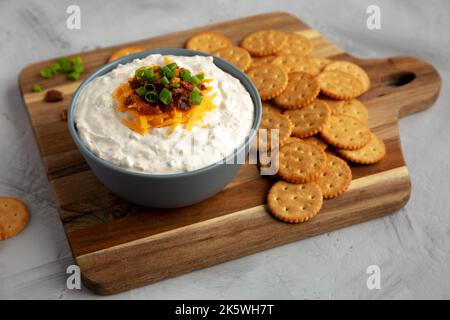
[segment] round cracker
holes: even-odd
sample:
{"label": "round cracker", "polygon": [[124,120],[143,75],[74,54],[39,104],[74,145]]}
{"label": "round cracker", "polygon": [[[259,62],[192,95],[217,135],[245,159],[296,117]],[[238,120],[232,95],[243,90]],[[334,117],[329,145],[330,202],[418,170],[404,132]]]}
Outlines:
{"label": "round cracker", "polygon": [[213,54],[231,63],[243,71],[247,71],[252,63],[252,59],[249,52],[242,48],[233,46],[222,48],[213,52]]}
{"label": "round cracker", "polygon": [[320,71],[319,67],[308,58],[301,55],[289,54],[279,54],[271,63],[279,66],[283,68],[287,73],[298,72],[303,72],[308,73],[314,76],[318,74]]}
{"label": "round cracker", "polygon": [[320,100],[324,101],[328,105],[330,109],[332,114],[338,114],[333,111],[337,108],[342,106],[345,100],[336,100],[324,98],[320,98]]}
{"label": "round cracker", "polygon": [[355,163],[362,164],[373,164],[383,159],[386,153],[386,148],[383,140],[373,133],[371,133],[369,143],[362,148],[357,150],[350,150],[336,149],[337,153],[344,158]]}
{"label": "round cracker", "polygon": [[281,113],[278,113],[267,109],[263,109],[262,119],[259,129],[267,129],[266,137],[266,141],[260,136],[260,132],[258,130],[258,145],[259,149],[264,150],[271,150],[271,134],[270,130],[279,129],[279,144],[282,146],[291,135],[293,127],[293,125],[287,116]]}
{"label": "round cracker", "polygon": [[325,58],[314,57],[310,57],[310,60],[318,67],[320,71],[324,71],[323,70],[326,66],[332,62],[332,60]]}
{"label": "round cracker", "polygon": [[323,171],[321,175],[316,182],[320,187],[322,191],[324,199],[336,198],[347,190],[352,180],[352,173],[350,168],[346,162],[338,157],[327,153],[326,158],[327,166]]}
{"label": "round cracker", "polygon": [[250,69],[247,74],[253,82],[258,90],[261,100],[268,100],[273,98],[277,96],[283,92],[286,88],[288,84],[288,76],[286,72],[281,68],[275,65],[271,64],[266,64]]}
{"label": "round cracker", "polygon": [[341,71],[350,74],[354,76],[359,80],[361,81],[362,87],[362,92],[361,94],[367,91],[370,87],[370,79],[368,75],[365,71],[364,69],[353,63],[346,61],[334,61],[326,66],[325,69],[327,71]]}
{"label": "round cracker", "polygon": [[139,47],[124,47],[112,53],[110,57],[108,58],[108,62],[110,62],[126,56],[146,50],[145,48]]}
{"label": "round cracker", "polygon": [[211,53],[224,47],[233,46],[232,41],[224,35],[218,33],[212,32],[204,32],[196,35],[190,38],[186,43],[186,49],[196,50],[208,53]]}
{"label": "round cracker", "polygon": [[314,217],[321,209],[323,202],[322,192],[320,188],[316,183],[294,184],[283,181],[277,181],[270,189],[267,196],[267,203],[269,211],[271,214],[280,220],[290,223],[298,223],[307,221]]}
{"label": "round cracker", "polygon": [[328,144],[322,140],[322,139],[319,134],[317,134],[310,137],[304,138],[301,139],[304,141],[304,142],[313,144],[325,151],[328,147]]}
{"label": "round cracker", "polygon": [[307,73],[301,72],[289,73],[289,80],[286,88],[284,92],[280,95],[274,99],[275,104],[281,108],[286,109],[296,109],[301,108],[311,103],[316,98],[320,91],[320,89],[317,80],[311,75]]}
{"label": "round cracker", "polygon": [[12,197],[0,197],[0,240],[5,240],[14,236],[24,229],[27,224],[29,220],[29,212],[27,206],[23,202],[16,198]]}
{"label": "round cracker", "polygon": [[294,126],[292,131],[292,135],[299,138],[304,138],[309,137],[321,131],[331,114],[331,112],[328,106],[325,102],[318,100],[314,100],[313,102],[306,106],[300,109],[288,110],[283,113],[290,119]]}
{"label": "round cracker", "polygon": [[322,138],[329,144],[337,148],[352,150],[359,149],[365,146],[370,141],[370,131],[368,127],[357,119],[343,115],[331,115],[329,119],[323,128],[320,133]]}
{"label": "round cracker", "polygon": [[312,51],[314,47],[312,42],[309,39],[302,35],[293,33],[286,33],[288,37],[286,44],[284,45],[278,54],[298,54],[306,56],[307,55]]}
{"label": "round cracker", "polygon": [[368,123],[369,115],[367,108],[365,107],[363,103],[356,99],[352,99],[350,100],[340,101],[339,100],[340,104],[336,104],[332,110],[332,114],[339,115],[345,115],[356,118],[363,123],[366,124]]}
{"label": "round cracker", "polygon": [[361,81],[354,76],[350,74],[340,71],[335,70],[331,71],[325,70],[317,76],[317,80],[319,84],[321,92],[327,96],[335,99],[346,100],[358,97],[363,91]]}
{"label": "round cracker", "polygon": [[317,179],[326,165],[326,158],[324,151],[312,144],[301,141],[294,141],[281,146],[279,154],[279,174],[282,179],[292,183],[305,183],[313,181]]}
{"label": "round cracker", "polygon": [[283,110],[279,108],[270,102],[268,101],[264,101],[263,103],[262,101],[262,105],[263,115],[265,114],[263,113],[268,113],[272,112],[279,113],[279,114],[283,113]]}
{"label": "round cracker", "polygon": [[268,30],[263,30],[252,33],[246,36],[241,42],[240,46],[250,52],[252,56],[261,56],[272,55],[280,51],[282,47],[287,43],[288,36],[282,32],[275,30],[270,29]]}
{"label": "round cracker", "polygon": [[268,64],[271,63],[276,56],[272,55],[268,55],[270,56],[254,57],[252,57],[252,63],[250,67],[251,68],[253,68],[264,64]]}

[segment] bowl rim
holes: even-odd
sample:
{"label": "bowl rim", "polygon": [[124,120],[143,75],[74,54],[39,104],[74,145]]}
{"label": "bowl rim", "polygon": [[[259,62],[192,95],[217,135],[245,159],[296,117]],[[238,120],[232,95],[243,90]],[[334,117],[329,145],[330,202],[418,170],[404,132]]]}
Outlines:
{"label": "bowl rim", "polygon": [[[199,174],[213,169],[222,165],[226,165],[230,159],[235,159],[237,155],[247,148],[250,142],[254,139],[260,124],[262,115],[262,103],[258,91],[253,83],[247,75],[235,66],[225,60],[211,54],[206,53],[194,50],[178,48],[163,48],[157,49],[147,50],[123,57],[108,63],[99,68],[88,76],[79,86],[73,95],[69,104],[67,122],[70,134],[77,147],[83,156],[108,168],[119,173],[131,175],[139,177],[156,178],[173,178],[186,177]],[[235,148],[231,154],[214,163],[204,167],[190,171],[174,173],[155,173],[141,172],[121,167],[103,159],[95,154],[82,142],[75,125],[74,114],[79,96],[83,90],[92,80],[113,70],[121,64],[129,63],[136,59],[142,59],[152,54],[180,56],[197,56],[213,57],[213,63],[223,71],[238,79],[250,95],[254,106],[254,117],[252,126],[250,132],[245,138],[244,143]]]}

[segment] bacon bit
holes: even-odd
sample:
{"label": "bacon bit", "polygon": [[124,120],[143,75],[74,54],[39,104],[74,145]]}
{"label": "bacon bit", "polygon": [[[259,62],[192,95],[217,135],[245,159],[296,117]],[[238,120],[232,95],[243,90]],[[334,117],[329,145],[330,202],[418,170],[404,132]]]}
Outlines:
{"label": "bacon bit", "polygon": [[62,92],[61,92],[57,90],[48,90],[46,94],[44,100],[47,102],[56,102],[61,101],[63,100],[63,96]]}

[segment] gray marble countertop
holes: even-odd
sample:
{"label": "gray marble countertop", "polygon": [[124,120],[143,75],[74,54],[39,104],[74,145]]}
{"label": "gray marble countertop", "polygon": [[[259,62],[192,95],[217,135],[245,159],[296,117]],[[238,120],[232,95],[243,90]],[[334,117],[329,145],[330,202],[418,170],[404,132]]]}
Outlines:
{"label": "gray marble countertop", "polygon": [[[415,56],[431,63],[439,70],[443,81],[440,98],[431,109],[400,120],[400,130],[403,149],[412,179],[412,197],[404,208],[392,215],[259,253],[113,296],[107,298],[162,299],[169,298],[272,299],[385,299],[450,298],[450,131],[449,127],[450,115],[450,39],[447,33],[450,28],[450,3],[446,1],[292,1],[288,0],[260,1],[175,1],[53,1],[0,1],[0,56],[3,60],[0,75],[0,193],[20,197],[29,205],[32,214],[29,226],[18,236],[0,243],[0,298],[23,298],[62,299],[101,298],[86,290],[69,290],[66,286],[66,269],[73,261],[43,168],[31,127],[21,100],[17,84],[17,75],[23,67],[30,63],[80,51],[121,43],[124,38],[131,41],[221,21],[269,11],[288,11],[318,30],[339,46],[359,57],[382,57],[400,54]],[[66,29],[66,7],[77,3],[81,9],[81,30]],[[368,30],[366,26],[366,8],[373,3],[381,8],[381,30]],[[379,265],[381,272],[381,289],[369,290],[366,284],[368,276],[366,270],[369,265]]]}

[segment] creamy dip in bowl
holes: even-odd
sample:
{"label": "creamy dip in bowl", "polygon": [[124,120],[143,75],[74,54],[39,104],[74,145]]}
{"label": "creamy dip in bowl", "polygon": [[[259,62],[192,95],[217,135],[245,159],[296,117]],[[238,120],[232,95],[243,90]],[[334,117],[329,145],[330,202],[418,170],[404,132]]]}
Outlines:
{"label": "creamy dip in bowl", "polygon": [[[75,94],[68,111],[68,126],[73,139],[96,176],[113,192],[126,199],[142,205],[156,207],[178,207],[192,204],[205,199],[218,192],[232,179],[241,165],[229,159],[242,159],[255,135],[261,119],[261,102],[256,89],[244,73],[222,59],[199,52],[182,49],[159,49],[140,53],[120,59],[102,67],[83,82]],[[134,75],[136,70],[144,66],[153,65],[164,66],[167,60],[175,62],[179,67],[189,69],[193,74],[204,73],[205,78],[212,79],[208,84],[211,88],[212,100],[215,108],[207,112],[201,120],[188,131],[182,123],[174,128],[166,127],[153,128],[143,135],[130,129],[121,122],[127,116],[117,109],[117,103],[113,97],[114,90]]]}

